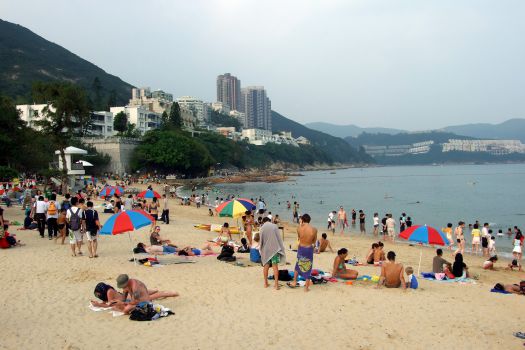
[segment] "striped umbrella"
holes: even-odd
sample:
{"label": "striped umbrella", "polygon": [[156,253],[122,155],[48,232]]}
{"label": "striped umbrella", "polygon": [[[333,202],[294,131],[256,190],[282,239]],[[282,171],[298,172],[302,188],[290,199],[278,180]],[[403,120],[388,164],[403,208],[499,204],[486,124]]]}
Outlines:
{"label": "striped umbrella", "polygon": [[245,214],[245,212],[249,210],[253,210],[256,208],[255,204],[251,201],[247,199],[242,198],[238,198],[223,203],[216,208],[216,211],[220,217],[228,217],[237,218]]}
{"label": "striped umbrella", "polygon": [[[127,232],[129,240],[131,245],[131,237],[130,232],[146,226],[151,225],[154,220],[149,214],[142,210],[128,210],[128,211],[116,213],[109,218],[100,230],[100,234],[107,235],[116,235],[121,234]],[[134,252],[133,255],[133,260],[136,261],[135,259]]]}
{"label": "striped umbrella", "polygon": [[[409,241],[417,242],[421,244],[439,245],[442,246],[449,245],[450,243],[445,234],[441,231],[429,226],[425,225],[415,225],[407,229],[400,233],[399,237]],[[418,275],[419,275],[422,257],[422,251],[421,249],[418,270]]]}
{"label": "striped umbrella", "polygon": [[147,190],[140,192],[137,196],[137,197],[142,198],[161,198],[161,195],[158,193],[152,190]]}
{"label": "striped umbrella", "polygon": [[124,192],[123,188],[118,186],[105,186],[101,191],[99,195],[101,197],[110,197],[116,194],[117,195],[122,195]]}

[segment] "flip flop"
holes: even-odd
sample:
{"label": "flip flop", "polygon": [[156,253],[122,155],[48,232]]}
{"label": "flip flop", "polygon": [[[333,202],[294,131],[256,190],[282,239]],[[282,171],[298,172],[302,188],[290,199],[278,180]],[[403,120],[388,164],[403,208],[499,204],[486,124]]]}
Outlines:
{"label": "flip flop", "polygon": [[517,332],[513,333],[514,336],[519,338],[521,339],[525,339],[525,333],[523,332]]}
{"label": "flip flop", "polygon": [[294,287],[290,282],[287,282],[286,284],[288,287],[292,289],[299,288],[299,285],[296,284]]}

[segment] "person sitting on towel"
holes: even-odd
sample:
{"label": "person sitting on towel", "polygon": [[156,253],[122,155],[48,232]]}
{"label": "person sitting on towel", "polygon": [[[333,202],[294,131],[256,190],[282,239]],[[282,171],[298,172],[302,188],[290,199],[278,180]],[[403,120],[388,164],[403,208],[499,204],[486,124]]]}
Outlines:
{"label": "person sitting on towel", "polygon": [[188,246],[184,248],[179,250],[178,253],[179,256],[200,256],[211,255],[215,254],[213,250],[212,251],[212,247],[211,243],[205,243],[205,245],[200,249],[194,247]]}
{"label": "person sitting on towel", "polygon": [[346,248],[342,248],[338,250],[337,255],[334,260],[333,267],[333,277],[337,278],[346,279],[356,279],[358,276],[358,271],[352,270],[346,268],[345,260],[346,260],[348,254],[348,250]]}
{"label": "person sitting on towel", "polygon": [[166,245],[171,246],[175,248],[177,248],[177,246],[173,244],[172,245],[170,239],[165,239],[160,236],[160,226],[155,226],[150,235],[150,243],[153,247],[153,245],[159,246]]}
{"label": "person sitting on towel", "polygon": [[241,245],[238,249],[237,252],[240,253],[249,253],[250,251],[250,247],[248,245],[246,238],[242,237],[244,238],[241,238]]}

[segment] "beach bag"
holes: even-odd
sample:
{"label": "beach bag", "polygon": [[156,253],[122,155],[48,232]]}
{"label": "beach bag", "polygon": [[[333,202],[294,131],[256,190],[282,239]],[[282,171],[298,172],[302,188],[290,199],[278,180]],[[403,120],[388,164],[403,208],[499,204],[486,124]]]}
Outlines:
{"label": "beach bag", "polygon": [[216,258],[219,260],[224,261],[223,258],[232,257],[233,257],[234,251],[234,250],[231,246],[225,245],[222,249],[220,255]]}
{"label": "beach bag", "polygon": [[457,278],[455,276],[450,270],[446,269],[445,272],[446,277],[449,279],[453,279]]}
{"label": "beach bag", "polygon": [[278,280],[281,281],[291,281],[293,279],[290,275],[289,271],[285,269],[286,270],[279,270],[278,273]]}
{"label": "beach bag", "polygon": [[0,238],[0,249],[5,249],[10,248],[10,245],[6,238]]}
{"label": "beach bag", "polygon": [[129,319],[131,320],[138,321],[151,321],[153,318],[157,313],[154,309],[152,303],[148,302],[141,302],[131,311]]}
{"label": "beach bag", "polygon": [[80,229],[81,225],[80,221],[80,217],[78,214],[80,210],[78,207],[76,212],[73,212],[73,209],[69,209],[71,213],[69,227],[70,225],[71,230],[76,231]]}
{"label": "beach bag", "polygon": [[56,204],[54,201],[50,201],[49,203],[48,210],[48,215],[52,216],[57,215],[58,212]]}

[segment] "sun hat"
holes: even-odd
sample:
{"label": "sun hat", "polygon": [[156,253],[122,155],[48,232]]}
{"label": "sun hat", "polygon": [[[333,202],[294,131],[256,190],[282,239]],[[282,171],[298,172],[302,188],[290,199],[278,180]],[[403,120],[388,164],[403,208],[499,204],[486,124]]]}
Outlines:
{"label": "sun hat", "polygon": [[116,280],[117,282],[117,287],[120,288],[124,288],[127,284],[129,280],[129,278],[127,274],[122,274],[118,276]]}

